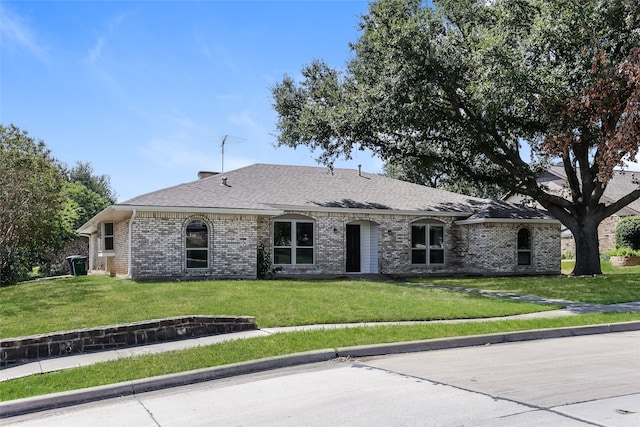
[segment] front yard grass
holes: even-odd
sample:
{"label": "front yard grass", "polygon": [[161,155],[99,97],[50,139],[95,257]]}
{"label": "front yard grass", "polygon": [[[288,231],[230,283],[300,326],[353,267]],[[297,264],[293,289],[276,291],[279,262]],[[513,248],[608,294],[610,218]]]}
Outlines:
{"label": "front yard grass", "polygon": [[259,327],[289,326],[315,324],[495,317],[548,310],[554,307],[477,297],[435,289],[429,289],[398,283],[340,280],[314,281],[205,281],[140,283],[104,276],[80,276],[71,278],[29,283],[0,289],[0,338],[14,337],[184,315],[224,315],[255,316]]}
{"label": "front yard grass", "polygon": [[[497,317],[552,309],[558,307],[493,299],[401,283],[340,280],[314,281],[219,281],[139,283],[102,276],[82,276],[73,278],[30,283],[0,289],[0,338],[4,338],[190,314],[231,315],[255,315],[259,327],[289,326],[311,324]],[[640,313],[602,313],[546,319],[520,320],[501,320],[440,324],[365,327],[289,333],[229,342],[186,350],[119,360],[80,368],[0,382],[0,401],[107,384],[317,349],[417,340],[447,337],[640,320]],[[417,280],[421,282],[470,288],[480,288],[569,300],[605,304],[640,300],[640,268],[615,269],[603,262],[606,276],[592,278],[542,277],[472,278],[433,278]]]}
{"label": "front yard grass", "polygon": [[[603,276],[587,277],[552,276],[530,277],[489,277],[412,279],[411,282],[421,282],[438,285],[481,289],[506,292],[522,295],[532,295],[556,299],[598,304],[610,304],[640,301],[640,266],[619,268],[612,267],[609,262],[602,261]],[[572,262],[563,262],[563,272],[569,273],[572,269]]]}
{"label": "front yard grass", "polygon": [[101,363],[89,366],[0,382],[0,401],[5,401],[150,377],[293,353],[319,349],[346,347],[351,346],[472,335],[524,330],[611,323],[640,320],[640,313],[602,313],[546,319],[520,320],[506,320],[453,324],[430,324],[399,326],[385,326],[322,330],[277,334],[265,337],[226,342],[209,346]]}

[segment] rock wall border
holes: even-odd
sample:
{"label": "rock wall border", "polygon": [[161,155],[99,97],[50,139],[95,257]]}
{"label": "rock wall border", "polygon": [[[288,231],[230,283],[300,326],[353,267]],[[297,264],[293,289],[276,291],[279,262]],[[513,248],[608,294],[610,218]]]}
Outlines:
{"label": "rock wall border", "polygon": [[209,316],[193,315],[145,321],[88,329],[83,329],[22,337],[5,339],[0,340],[0,367],[36,359],[69,355],[73,354],[127,347],[205,336],[214,335],[258,329],[254,317],[220,316]]}

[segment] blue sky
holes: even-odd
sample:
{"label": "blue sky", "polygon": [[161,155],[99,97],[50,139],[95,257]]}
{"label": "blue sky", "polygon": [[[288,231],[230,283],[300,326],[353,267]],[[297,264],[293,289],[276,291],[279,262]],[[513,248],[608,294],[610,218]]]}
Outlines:
{"label": "blue sky", "polygon": [[[221,170],[220,143],[224,135],[229,135],[224,158],[225,171],[255,163],[316,165],[316,155],[306,148],[275,148],[276,115],[273,110],[270,88],[287,74],[297,79],[303,66],[320,57],[332,66],[344,67],[350,55],[348,44],[358,39],[358,18],[368,10],[366,1],[72,1],[2,1],[0,5],[0,122],[5,125],[12,123],[45,142],[57,159],[71,166],[78,160],[92,163],[96,174],[108,174],[120,201],[151,191],[196,179],[198,170]],[[382,162],[366,153],[357,152],[352,160],[339,162],[335,166],[355,168],[361,163],[365,172],[381,172]]]}

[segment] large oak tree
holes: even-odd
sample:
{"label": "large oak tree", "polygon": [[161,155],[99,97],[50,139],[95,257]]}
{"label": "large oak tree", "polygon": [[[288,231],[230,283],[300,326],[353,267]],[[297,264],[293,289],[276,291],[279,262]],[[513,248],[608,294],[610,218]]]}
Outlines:
{"label": "large oak tree", "polygon": [[[420,0],[380,0],[371,3],[368,13],[360,19],[361,36],[352,46],[352,56],[344,70],[332,68],[319,59],[303,68],[300,82],[287,76],[272,88],[278,118],[278,143],[290,147],[305,145],[322,151],[320,161],[330,165],[339,156],[349,157],[353,150],[368,148],[388,162],[411,159],[423,164],[441,164],[472,181],[494,184],[536,200],[572,232],[576,243],[575,275],[601,273],[597,228],[601,221],[640,196],[640,188],[607,205],[600,200],[615,168],[637,156],[640,133],[640,3],[636,0],[593,0],[571,1],[547,0],[434,0],[432,5]],[[565,198],[537,182],[538,175],[553,161],[561,161],[566,172],[570,197]]]}

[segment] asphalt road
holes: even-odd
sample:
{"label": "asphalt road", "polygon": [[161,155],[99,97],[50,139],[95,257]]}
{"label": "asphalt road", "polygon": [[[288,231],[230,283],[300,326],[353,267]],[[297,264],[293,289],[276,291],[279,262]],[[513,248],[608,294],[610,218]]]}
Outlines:
{"label": "asphalt road", "polygon": [[41,412],[0,420],[0,425],[31,426],[164,426],[534,426],[640,426],[640,331],[532,341],[326,362],[230,378]]}

